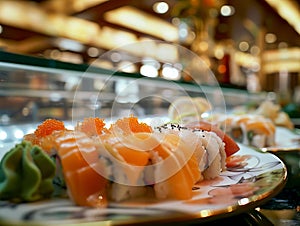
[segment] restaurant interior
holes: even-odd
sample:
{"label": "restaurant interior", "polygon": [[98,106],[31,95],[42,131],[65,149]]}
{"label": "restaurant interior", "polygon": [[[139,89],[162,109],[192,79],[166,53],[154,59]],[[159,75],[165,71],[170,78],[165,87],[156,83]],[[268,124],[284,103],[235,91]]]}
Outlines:
{"label": "restaurant interior", "polygon": [[[206,98],[214,108],[213,113],[234,112],[249,112],[266,100],[274,104],[292,124],[291,134],[299,136],[293,139],[293,146],[289,149],[287,144],[267,152],[271,152],[283,162],[282,168],[287,171],[285,176],[275,189],[256,196],[245,208],[239,203],[238,208],[226,209],[226,214],[217,212],[188,219],[188,225],[219,225],[223,222],[245,225],[300,225],[299,161],[300,152],[300,0],[102,0],[0,0],[0,160],[10,145],[20,141],[26,133],[33,131],[39,123],[48,118],[54,118],[64,121],[72,128],[73,123],[86,117],[118,118],[133,114],[140,118],[166,117],[170,116],[170,105],[182,96]],[[112,219],[112,225],[126,223]],[[186,221],[177,221],[181,225],[187,225]],[[150,223],[139,220],[131,223]],[[0,188],[3,180],[0,173]],[[0,213],[0,224],[3,217]],[[110,220],[108,215],[104,220]]]}

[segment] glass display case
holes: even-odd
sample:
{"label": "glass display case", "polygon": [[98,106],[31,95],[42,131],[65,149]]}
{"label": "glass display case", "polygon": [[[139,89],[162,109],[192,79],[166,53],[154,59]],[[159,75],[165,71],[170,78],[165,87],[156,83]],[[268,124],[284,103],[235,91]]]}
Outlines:
{"label": "glass display case", "polygon": [[223,87],[218,84],[211,85],[174,81],[158,78],[151,78],[140,75],[116,71],[112,71],[88,65],[80,65],[45,59],[14,54],[6,52],[0,52],[0,100],[0,125],[7,125],[37,122],[50,117],[68,121],[72,119],[81,119],[88,116],[95,116],[105,118],[126,115],[130,110],[134,114],[140,117],[145,117],[151,115],[167,116],[169,105],[177,98],[185,95],[193,97],[205,97],[220,107],[225,107],[229,109],[234,106],[247,103],[259,103],[266,98],[266,93],[261,93],[251,94],[245,90],[232,88]]}

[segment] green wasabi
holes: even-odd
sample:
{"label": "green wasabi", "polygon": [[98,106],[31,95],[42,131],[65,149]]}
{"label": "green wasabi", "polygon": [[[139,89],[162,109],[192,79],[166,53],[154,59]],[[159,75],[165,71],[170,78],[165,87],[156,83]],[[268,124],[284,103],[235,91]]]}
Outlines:
{"label": "green wasabi", "polygon": [[31,202],[50,197],[54,191],[54,187],[52,182],[56,172],[56,165],[48,155],[39,147],[31,144],[30,142],[22,141],[4,155],[0,163],[0,200],[9,200],[19,202]]}

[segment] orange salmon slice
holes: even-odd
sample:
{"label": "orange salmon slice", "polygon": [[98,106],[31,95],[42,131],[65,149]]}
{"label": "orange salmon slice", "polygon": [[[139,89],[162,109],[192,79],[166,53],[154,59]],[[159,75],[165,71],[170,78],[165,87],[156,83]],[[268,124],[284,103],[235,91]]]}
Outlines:
{"label": "orange salmon slice", "polygon": [[[166,181],[159,182],[160,185],[168,188],[168,192],[167,197],[173,199],[190,199],[192,196],[192,189],[195,184],[201,177],[201,173],[199,169],[197,160],[194,154],[191,157],[181,169],[173,175],[165,180]],[[167,134],[165,138],[168,144],[171,145],[169,148],[166,148],[162,145],[160,145],[154,150],[158,152],[159,156],[165,159],[170,157],[177,153],[171,153],[170,148],[177,151],[182,151],[180,150],[176,150],[176,146],[177,146],[179,142],[182,142],[179,137],[173,134]],[[168,170],[166,167],[164,170]],[[172,157],[176,158],[175,156]]]}

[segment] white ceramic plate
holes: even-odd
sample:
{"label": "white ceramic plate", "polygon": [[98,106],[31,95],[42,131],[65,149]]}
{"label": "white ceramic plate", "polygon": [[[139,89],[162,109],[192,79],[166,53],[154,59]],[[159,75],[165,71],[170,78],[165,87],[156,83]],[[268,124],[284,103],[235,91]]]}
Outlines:
{"label": "white ceramic plate", "polygon": [[284,186],[287,178],[287,171],[285,166],[281,160],[273,154],[267,153],[260,153],[249,147],[239,144],[242,149],[231,158],[228,164],[229,168],[216,179],[202,182],[194,186],[194,193],[193,198],[189,200],[179,201],[166,200],[164,201],[150,200],[146,198],[119,203],[112,203],[106,208],[99,209],[76,206],[68,199],[53,199],[30,203],[16,204],[4,201],[0,201],[0,224],[21,225],[62,225],[66,224],[79,225],[117,225],[141,223],[162,223],[176,221],[194,220],[198,222],[205,222],[236,214],[247,211],[260,205],[279,193]]}

